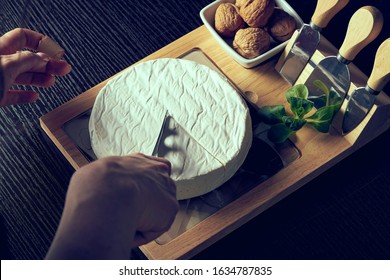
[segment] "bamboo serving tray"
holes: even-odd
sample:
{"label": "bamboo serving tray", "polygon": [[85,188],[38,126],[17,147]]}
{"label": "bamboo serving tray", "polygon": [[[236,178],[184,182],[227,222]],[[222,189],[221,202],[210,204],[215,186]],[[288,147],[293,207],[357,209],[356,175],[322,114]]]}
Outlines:
{"label": "bamboo serving tray", "polygon": [[[189,259],[261,213],[302,186],[388,129],[390,125],[390,98],[382,92],[378,97],[376,103],[362,123],[350,133],[344,136],[340,132],[343,107],[335,118],[330,132],[326,134],[319,133],[309,127],[304,127],[290,139],[293,144],[299,151],[300,156],[268,179],[257,185],[213,214],[166,243],[161,244],[154,241],[140,247],[148,259]],[[193,31],[140,61],[135,64],[148,60],[166,57],[175,58],[181,57],[195,49],[201,51],[238,89],[244,96],[246,100],[257,106],[272,105],[286,103],[284,93],[291,87],[279,74],[275,69],[276,59],[271,60],[251,69],[243,68],[227,55],[208,32],[204,25]],[[64,124],[91,109],[98,93],[108,80],[106,80],[40,118],[41,127],[75,169],[82,167],[90,161],[80,150],[64,130]],[[319,48],[297,82],[303,82],[315,65],[322,57],[337,53],[336,49],[326,39],[322,38]],[[351,77],[351,83],[350,92],[357,87],[366,85],[367,77],[355,66],[350,63]],[[279,63],[285,54],[281,53]]]}

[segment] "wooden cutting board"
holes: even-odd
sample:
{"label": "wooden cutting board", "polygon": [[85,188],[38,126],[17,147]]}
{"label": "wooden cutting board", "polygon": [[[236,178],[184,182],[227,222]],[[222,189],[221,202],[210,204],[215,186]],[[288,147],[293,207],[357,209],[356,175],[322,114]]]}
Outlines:
{"label": "wooden cutting board", "polygon": [[[359,127],[345,137],[339,133],[340,116],[334,121],[334,126],[328,134],[319,133],[309,127],[305,127],[291,138],[292,143],[296,146],[300,153],[300,157],[271,177],[212,215],[194,226],[167,243],[162,245],[154,241],[140,247],[144,254],[150,259],[188,259],[209,246],[261,213],[305,184],[388,129],[390,125],[390,98],[382,92],[378,97],[376,103],[367,117]],[[244,68],[231,59],[210,35],[205,27],[202,26],[138,62],[165,57],[177,58],[192,52],[194,49],[199,50],[241,91],[245,98],[257,106],[272,105],[286,103],[284,93],[290,86],[278,73],[275,69],[277,57],[251,69]],[[76,169],[90,162],[65,132],[63,128],[64,124],[92,108],[96,96],[100,90],[109,80],[106,80],[40,118],[40,124],[49,137],[72,165]],[[336,55],[336,48],[323,38],[318,49],[309,65],[305,69],[298,82],[303,82],[318,61],[328,54]],[[352,82],[350,91],[366,83],[367,77],[354,65],[350,64]]]}

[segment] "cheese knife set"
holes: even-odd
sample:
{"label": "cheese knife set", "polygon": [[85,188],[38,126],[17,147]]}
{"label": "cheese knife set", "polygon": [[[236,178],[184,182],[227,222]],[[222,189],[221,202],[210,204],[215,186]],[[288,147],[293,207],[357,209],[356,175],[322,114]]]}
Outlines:
{"label": "cheese knife set", "polygon": [[[319,61],[304,83],[309,92],[309,100],[313,101],[314,107],[318,109],[324,105],[324,92],[333,92],[338,97],[340,109],[346,107],[343,117],[342,126],[342,134],[347,134],[358,126],[363,120],[375,102],[376,97],[390,79],[390,39],[385,40],[380,46],[376,54],[374,66],[366,86],[355,90],[348,96],[351,83],[351,77],[348,65],[358,54],[364,48],[378,36],[383,26],[383,16],[379,10],[372,6],[364,6],[356,11],[350,19],[344,40],[336,56],[328,56]],[[320,32],[337,13],[348,4],[348,0],[331,1],[319,0],[309,26],[305,23],[299,31],[283,63],[278,70],[282,77],[291,84],[295,83],[317,49],[320,39]],[[346,105],[342,106],[345,99]]]}

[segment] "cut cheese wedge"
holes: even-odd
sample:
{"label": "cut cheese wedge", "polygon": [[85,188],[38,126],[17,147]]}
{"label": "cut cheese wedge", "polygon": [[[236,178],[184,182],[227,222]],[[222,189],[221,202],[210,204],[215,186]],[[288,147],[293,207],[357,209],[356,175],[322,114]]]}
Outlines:
{"label": "cut cheese wedge", "polygon": [[[248,108],[240,95],[225,77],[206,66],[188,60],[165,58],[141,63],[123,72],[108,82],[99,93],[92,110],[89,127],[92,147],[98,158],[114,155],[126,155],[138,152],[151,155],[157,146],[158,155],[168,159],[172,165],[172,178],[176,183],[178,200],[199,196],[213,190],[231,178],[243,163],[251,145],[252,139],[251,121]],[[157,141],[162,130],[161,142]]]}
{"label": "cut cheese wedge", "polygon": [[37,50],[38,52],[42,52],[47,54],[51,57],[58,60],[63,58],[65,51],[62,47],[57,44],[54,40],[47,36],[44,36],[43,39],[40,40]]}

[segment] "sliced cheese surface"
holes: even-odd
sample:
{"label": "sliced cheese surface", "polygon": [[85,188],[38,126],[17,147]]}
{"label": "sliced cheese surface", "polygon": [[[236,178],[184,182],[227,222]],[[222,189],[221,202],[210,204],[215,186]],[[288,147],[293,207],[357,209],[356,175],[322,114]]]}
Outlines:
{"label": "sliced cheese surface", "polygon": [[150,156],[157,147],[157,155],[165,158],[173,164],[171,178],[176,182],[178,199],[185,199],[198,196],[213,190],[231,178],[244,161],[251,145],[252,140],[251,119],[245,102],[224,76],[206,66],[188,60],[169,58],[162,58],[141,63],[123,72],[108,82],[99,93],[92,110],[89,126],[92,148],[98,158],[114,155],[125,155],[140,152]]}

